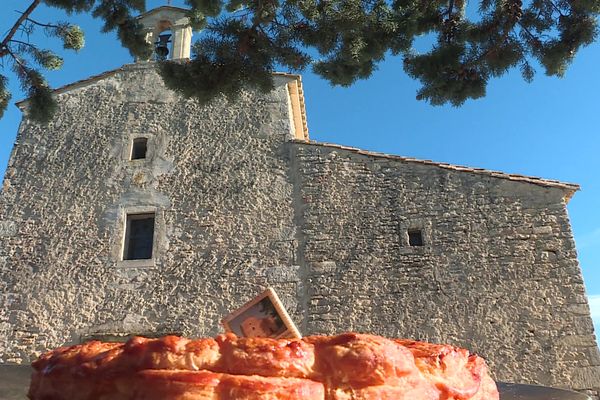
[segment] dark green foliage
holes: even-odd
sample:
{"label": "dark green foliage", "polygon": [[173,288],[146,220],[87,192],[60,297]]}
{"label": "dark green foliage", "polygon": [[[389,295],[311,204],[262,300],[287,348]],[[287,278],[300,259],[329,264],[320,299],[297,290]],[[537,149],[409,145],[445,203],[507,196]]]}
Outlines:
{"label": "dark green foliage", "polygon": [[60,23],[54,28],[49,29],[50,34],[58,37],[63,40],[63,48],[77,51],[83,48],[85,43],[84,34],[80,27],[75,25],[71,25],[67,23]]}
{"label": "dark green foliage", "polygon": [[102,29],[104,32],[115,31],[121,42],[130,52],[132,56],[147,59],[151,53],[151,46],[145,42],[145,38],[141,31],[141,26],[132,13],[132,11],[139,13],[145,11],[145,0],[103,0],[93,9],[93,17],[100,18],[105,22]]}
{"label": "dark green foliage", "polygon": [[190,9],[188,13],[188,17],[190,20],[191,25],[194,30],[200,30],[206,27],[207,21],[205,15],[197,10],[198,9]]}
{"label": "dark green foliage", "polygon": [[43,4],[44,3],[49,6],[63,9],[69,13],[78,12],[86,12],[91,10],[94,5],[95,0],[43,0]]}
{"label": "dark green foliage", "polygon": [[[167,86],[176,90],[188,97],[195,97],[205,103],[220,94],[224,94],[230,99],[234,99],[238,94],[243,86],[256,88],[267,91],[273,88],[272,67],[272,62],[265,50],[267,44],[264,37],[248,29],[237,21],[229,22],[223,22],[220,27],[220,32],[227,40],[219,40],[213,37],[207,37],[198,42],[194,47],[195,58],[189,63],[164,62],[160,64],[160,69]],[[179,79],[186,79],[188,84],[182,86]]]}
{"label": "dark green foliage", "polygon": [[56,109],[56,103],[52,96],[52,91],[44,77],[38,71],[21,64],[17,64],[14,68],[15,72],[20,78],[22,90],[27,93],[28,101],[27,106],[29,117],[33,120],[42,123],[48,122],[52,117]]}
{"label": "dark green foliage", "polygon": [[[19,43],[11,49],[14,53],[18,54],[22,56],[29,55],[33,61],[43,68],[50,70],[57,70],[63,67],[63,59],[51,51],[37,48],[26,43]],[[19,62],[24,65],[27,62],[22,58],[21,58]]]}
{"label": "dark green foliage", "polygon": [[[10,65],[21,84],[23,90],[28,96],[29,115],[34,121],[47,122],[53,115],[56,105],[52,97],[52,91],[40,72],[29,65],[36,64],[45,69],[50,70],[60,69],[63,64],[63,59],[49,50],[41,49],[26,39],[36,28],[42,28],[47,35],[59,38],[62,42],[64,48],[77,51],[83,48],[85,41],[83,31],[77,26],[66,22],[46,23],[35,20],[32,16],[36,4],[32,3],[16,21],[14,28],[9,30],[0,41],[0,59],[7,58]],[[93,16],[104,21],[103,32],[116,31],[120,40],[133,56],[145,59],[150,57],[152,51],[151,46],[146,42],[139,23],[135,16],[145,10],[145,0],[41,0],[48,6],[64,9],[67,13],[82,12],[92,12]],[[7,90],[5,77],[0,75],[0,116],[4,113],[11,95]],[[19,31],[25,34],[16,39],[15,34]]]}
{"label": "dark green foliage", "polygon": [[460,105],[468,98],[476,99],[484,96],[487,78],[487,73],[476,67],[465,62],[469,57],[466,46],[458,44],[452,44],[442,43],[427,54],[410,56],[405,57],[405,71],[412,77],[419,78],[424,84],[417,94],[419,100],[426,99],[436,106],[449,102],[456,106]]}
{"label": "dark green foliage", "polygon": [[145,36],[141,31],[140,23],[135,18],[129,18],[117,27],[117,34],[123,45],[123,46],[127,48],[132,56],[137,58],[146,59],[150,58],[152,51],[152,47],[145,41]]}
{"label": "dark green foliage", "polygon": [[63,63],[63,59],[52,52],[48,50],[42,50],[36,49],[33,53],[34,58],[38,64],[46,69],[51,70],[57,70],[62,68]]}
{"label": "dark green foliage", "polygon": [[[479,0],[477,13],[466,9],[466,0],[186,0],[192,25],[197,29],[203,29],[191,60],[186,62],[161,62],[158,67],[167,85],[185,95],[206,102],[222,94],[233,100],[245,86],[267,91],[273,87],[272,72],[277,69],[301,71],[310,66],[314,72],[335,85],[350,85],[359,79],[367,79],[388,54],[403,56],[405,72],[423,84],[416,97],[437,105],[448,103],[458,106],[467,100],[483,97],[489,80],[517,67],[526,81],[531,81],[536,73],[532,65],[539,64],[547,75],[562,76],[579,49],[596,39],[600,0]],[[152,47],[146,43],[135,16],[145,10],[145,0],[41,0],[44,4],[72,12],[89,12],[104,21],[103,31],[115,31],[123,45],[137,58],[149,59]],[[0,47],[0,57],[11,57],[22,82],[34,100],[30,102],[38,111],[31,110],[31,115],[42,121],[51,113],[53,104],[48,87],[27,62],[35,63],[46,69],[59,68],[63,63],[61,57],[33,45],[9,40]],[[66,23],[43,25],[27,18],[23,23],[26,28],[42,25],[48,35],[59,37],[66,49],[79,50],[84,44],[83,34],[79,28]],[[412,49],[413,42],[422,35],[434,38],[432,48],[419,54]],[[9,98],[4,77],[0,82],[0,113],[5,108]]]}
{"label": "dark green foliage", "polygon": [[199,11],[199,13],[208,17],[215,17],[219,15],[222,11],[223,6],[223,2],[220,0],[185,0],[192,10]]}
{"label": "dark green foliage", "polygon": [[523,61],[520,65],[520,68],[521,74],[523,78],[526,82],[530,83],[532,82],[535,75],[535,71],[527,61]]}
{"label": "dark green foliage", "polygon": [[4,76],[0,74],[0,117],[1,119],[6,109],[11,98],[11,95],[7,87],[8,83],[8,79]]}
{"label": "dark green foliage", "polygon": [[[300,10],[306,17],[306,28],[299,32],[299,37],[305,46],[315,47],[323,58],[313,64],[313,71],[336,85],[348,86],[358,79],[368,78],[374,70],[377,62],[382,60],[397,36],[398,24],[393,15],[392,11],[385,2],[375,1],[367,8],[355,1],[343,0],[325,4],[316,2],[307,1],[300,4]],[[400,44],[396,47],[406,48],[410,41],[405,41],[405,45]]]}
{"label": "dark green foliage", "polygon": [[46,84],[35,86],[30,86],[27,92],[28,96],[28,101],[27,105],[29,116],[32,120],[42,123],[48,122],[54,114],[57,106],[55,101],[52,96],[52,89],[44,82]]}
{"label": "dark green foliage", "polygon": [[539,53],[541,54],[540,61],[545,68],[548,75],[553,75],[562,76],[566,72],[566,68],[573,58],[580,47],[592,43],[595,37],[597,28],[597,24],[596,20],[587,15],[566,15],[559,17],[557,27],[560,33],[559,37],[548,41],[540,47]]}
{"label": "dark green foliage", "polygon": [[[197,56],[187,65],[161,67],[162,74],[172,88],[205,101],[220,93],[233,94],[239,92],[242,85],[261,87],[267,73],[276,68],[299,70],[310,64],[314,72],[335,85],[347,86],[359,79],[368,78],[388,53],[404,56],[405,72],[423,84],[416,97],[437,104],[449,103],[458,106],[468,99],[483,98],[489,78],[501,76],[513,67],[518,67],[525,81],[531,81],[536,73],[529,60],[536,59],[544,67],[546,74],[562,76],[578,49],[596,39],[600,0],[553,1],[543,0],[480,0],[478,14],[467,17],[465,0],[399,0],[391,1],[367,0],[261,0],[187,0],[194,12],[209,16],[226,15],[226,20],[210,20],[196,50]],[[415,54],[411,47],[414,39],[424,34],[434,34],[437,40],[430,50],[422,54]],[[237,24],[239,28],[226,30],[224,24],[231,28]]]}
{"label": "dark green foliage", "polygon": [[[438,32],[438,43],[431,51],[423,55],[406,55],[405,68],[407,73],[422,82],[423,86],[417,97],[429,100],[436,105],[448,101],[455,105],[459,105],[469,98],[483,97],[488,78],[501,76],[513,67],[519,66],[523,77],[528,82],[532,80],[535,72],[528,60],[535,59],[545,68],[546,74],[561,76],[579,48],[592,42],[596,35],[596,22],[600,2],[588,0],[577,2],[555,2],[544,0],[534,0],[524,4],[521,0],[482,0],[480,4],[480,18],[477,22],[467,20],[458,10],[448,10],[441,23],[432,25],[430,32]],[[445,44],[459,45],[462,50],[459,54],[445,51]],[[451,31],[443,29],[456,17],[461,22],[453,25]]]}

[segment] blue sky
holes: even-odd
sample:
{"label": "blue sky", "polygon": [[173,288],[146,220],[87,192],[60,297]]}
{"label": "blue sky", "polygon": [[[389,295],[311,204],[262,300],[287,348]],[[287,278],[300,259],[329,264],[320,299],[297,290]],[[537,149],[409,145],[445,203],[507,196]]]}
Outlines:
{"label": "blue sky", "polygon": [[[309,72],[303,75],[309,127],[311,139],[348,145],[382,152],[560,180],[580,184],[582,188],[570,202],[568,208],[575,236],[578,252],[597,332],[600,327],[600,75],[600,44],[596,43],[580,52],[563,79],[545,77],[540,70],[532,84],[524,83],[517,71],[490,83],[486,98],[470,102],[459,108],[448,106],[436,107],[414,100],[419,84],[404,75],[400,58],[387,59],[369,80],[360,82],[350,88],[334,88]],[[56,10],[40,7],[32,16],[42,22],[68,19],[84,27],[86,34],[86,46],[79,54],[67,53],[62,71],[46,73],[50,83],[56,87],[117,67],[132,61],[128,53],[116,41],[113,35],[99,33],[101,24],[86,15],[65,16]],[[0,123],[0,177],[4,173],[20,119],[20,112],[12,104]],[[0,16],[0,33],[8,30],[17,17],[15,10],[23,10],[23,0],[2,0],[2,12]],[[18,91],[18,85],[14,80],[10,83],[14,91],[13,102],[23,97]],[[148,8],[164,5],[167,1],[149,0]],[[47,46],[60,49],[56,41],[50,40]],[[181,0],[174,0],[172,5],[181,5]]]}

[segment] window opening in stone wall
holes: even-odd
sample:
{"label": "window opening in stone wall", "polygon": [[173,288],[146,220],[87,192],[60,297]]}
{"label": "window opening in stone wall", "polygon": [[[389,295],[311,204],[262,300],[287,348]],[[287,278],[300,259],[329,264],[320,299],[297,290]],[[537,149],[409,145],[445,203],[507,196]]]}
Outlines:
{"label": "window opening in stone wall", "polygon": [[146,158],[147,152],[147,142],[148,142],[147,138],[135,138],[132,143],[131,160],[144,159]]}
{"label": "window opening in stone wall", "polygon": [[155,219],[155,213],[150,213],[148,214],[133,214],[127,215],[123,260],[127,260],[152,259]]}
{"label": "window opening in stone wall", "polygon": [[409,245],[412,246],[423,246],[423,238],[422,231],[418,229],[410,229],[412,230],[408,230],[409,241]]}

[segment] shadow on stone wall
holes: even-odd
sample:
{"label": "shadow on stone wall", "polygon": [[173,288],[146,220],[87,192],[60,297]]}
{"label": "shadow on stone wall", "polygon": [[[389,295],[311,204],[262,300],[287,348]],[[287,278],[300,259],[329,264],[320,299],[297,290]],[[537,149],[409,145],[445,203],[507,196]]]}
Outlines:
{"label": "shadow on stone wall", "polygon": [[0,365],[0,399],[5,400],[23,400],[27,399],[27,392],[29,385],[31,373],[31,369],[29,365]]}

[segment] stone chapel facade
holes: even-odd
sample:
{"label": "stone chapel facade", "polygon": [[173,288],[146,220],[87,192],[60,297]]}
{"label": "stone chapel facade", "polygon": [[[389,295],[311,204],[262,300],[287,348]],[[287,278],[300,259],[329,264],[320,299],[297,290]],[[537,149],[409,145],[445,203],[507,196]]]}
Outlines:
{"label": "stone chapel facade", "polygon": [[[219,334],[221,317],[268,286],[274,287],[303,334],[332,334],[350,330],[454,344],[471,349],[487,359],[495,379],[572,388],[597,396],[600,389],[600,358],[566,208],[578,185],[376,153],[311,141],[308,136],[300,76],[278,73],[274,90],[267,94],[247,90],[234,104],[222,99],[202,106],[165,88],[152,62],[141,61],[55,90],[59,111],[48,125],[38,125],[24,115],[5,177],[0,204],[0,363],[26,363],[47,349],[100,336],[181,334],[194,337]],[[160,29],[149,29],[158,22],[178,20],[170,26],[182,58],[191,37],[180,9],[164,6],[145,15],[152,41]]]}

